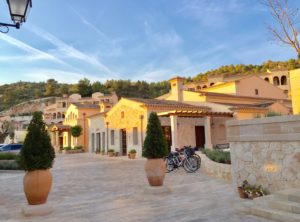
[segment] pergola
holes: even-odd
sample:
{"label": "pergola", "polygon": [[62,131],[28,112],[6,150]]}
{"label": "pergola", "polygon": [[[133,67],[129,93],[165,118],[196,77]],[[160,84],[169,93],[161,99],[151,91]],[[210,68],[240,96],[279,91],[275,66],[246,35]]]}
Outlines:
{"label": "pergola", "polygon": [[170,117],[171,127],[172,141],[171,150],[175,151],[175,150],[178,146],[178,118],[204,118],[205,140],[205,147],[209,148],[213,147],[212,143],[211,134],[211,117],[233,117],[233,112],[216,112],[200,109],[195,109],[193,110],[174,110],[163,112],[158,113],[159,118],[160,117]]}

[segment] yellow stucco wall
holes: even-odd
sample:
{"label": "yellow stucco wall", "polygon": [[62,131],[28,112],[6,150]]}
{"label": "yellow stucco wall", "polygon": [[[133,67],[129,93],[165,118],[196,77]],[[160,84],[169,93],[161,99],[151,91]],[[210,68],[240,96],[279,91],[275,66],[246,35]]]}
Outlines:
{"label": "yellow stucco wall", "polygon": [[219,93],[228,94],[236,94],[236,83],[234,82],[228,82],[230,83],[226,83],[213,86],[208,88],[202,89],[202,91],[209,92]]}
{"label": "yellow stucco wall", "polygon": [[291,94],[292,98],[293,112],[294,115],[299,114],[300,114],[300,69],[298,69],[290,71],[290,76]]}

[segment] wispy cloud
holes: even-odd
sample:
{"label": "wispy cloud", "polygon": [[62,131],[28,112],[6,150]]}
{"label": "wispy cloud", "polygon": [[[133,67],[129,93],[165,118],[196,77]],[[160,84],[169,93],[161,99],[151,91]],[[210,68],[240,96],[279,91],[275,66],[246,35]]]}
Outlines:
{"label": "wispy cloud", "polygon": [[111,75],[111,77],[116,78],[119,76],[115,73],[108,67],[101,62],[94,56],[86,54],[74,48],[74,47],[67,44],[53,35],[39,28],[31,26],[30,29],[32,31],[37,35],[42,38],[46,40],[56,47],[57,47],[58,52],[59,51],[64,55],[62,56],[67,56],[67,57],[80,60],[84,62],[92,65],[98,68],[100,72],[104,72],[107,74]]}
{"label": "wispy cloud", "polygon": [[[28,60],[46,60],[54,62],[65,65],[69,65],[63,61],[57,58],[50,54],[35,48],[21,41],[7,35],[0,35],[0,39],[20,49],[29,54],[30,54],[30,57],[26,56],[22,56],[23,59]],[[5,60],[5,57],[2,56],[2,60]],[[6,58],[10,58],[12,57],[8,57]],[[22,57],[20,56],[19,56],[17,57]]]}

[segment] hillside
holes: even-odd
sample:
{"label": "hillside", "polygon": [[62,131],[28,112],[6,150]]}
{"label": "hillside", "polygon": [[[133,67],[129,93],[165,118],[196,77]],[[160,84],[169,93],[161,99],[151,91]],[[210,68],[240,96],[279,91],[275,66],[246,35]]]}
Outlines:
{"label": "hillside", "polygon": [[[139,81],[135,82],[128,80],[109,80],[104,83],[97,81],[92,83],[87,79],[82,79],[76,84],[62,84],[53,79],[50,79],[45,82],[40,82],[36,83],[32,82],[23,82],[21,81],[16,83],[1,85],[0,88],[0,112],[16,105],[27,101],[50,97],[60,96],[63,94],[79,93],[83,96],[89,96],[94,92],[99,92],[108,93],[115,92],[120,97],[130,97],[151,98],[155,98],[168,92],[170,88],[168,81],[156,82],[149,83],[144,81]],[[200,73],[194,77],[185,78],[187,83],[193,81],[197,82],[206,80],[208,76],[213,75],[220,74],[224,75],[249,74],[265,72],[269,69],[271,70],[276,69],[285,69],[292,70],[290,69],[300,68],[300,62],[296,60],[291,59],[285,62],[277,62],[269,61],[265,62],[261,65],[242,65],[244,64],[222,66],[216,69],[211,70],[204,73]]]}

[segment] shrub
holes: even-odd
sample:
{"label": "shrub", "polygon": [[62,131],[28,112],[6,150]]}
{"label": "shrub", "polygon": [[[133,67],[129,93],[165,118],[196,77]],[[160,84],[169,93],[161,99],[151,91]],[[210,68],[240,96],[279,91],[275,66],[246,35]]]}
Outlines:
{"label": "shrub", "polygon": [[75,145],[74,150],[82,150],[83,148],[83,146],[76,146]]}
{"label": "shrub", "polygon": [[75,142],[77,146],[77,139],[82,133],[82,127],[79,125],[74,125],[76,126],[72,126],[70,129],[70,132],[73,137],[74,137],[76,142]]}
{"label": "shrub", "polygon": [[18,155],[14,153],[0,153],[0,160],[15,160],[16,159]]}
{"label": "shrub", "polygon": [[32,171],[42,169],[48,169],[52,167],[55,156],[55,152],[53,147],[52,147],[49,135],[46,129],[46,125],[43,121],[42,112],[35,112],[31,121],[28,127],[28,132],[25,138],[24,144],[21,150],[19,162],[21,167],[26,171]]}
{"label": "shrub", "polygon": [[0,170],[22,170],[22,169],[19,164],[15,161],[11,162],[0,162]]}
{"label": "shrub", "polygon": [[230,153],[231,152],[225,152],[221,150],[216,150],[204,149],[203,152],[207,157],[213,161],[220,163],[231,164]]}
{"label": "shrub", "polygon": [[68,146],[69,147],[67,147],[62,148],[66,151],[73,149],[72,148]]}
{"label": "shrub", "polygon": [[134,154],[138,152],[134,149],[132,149],[128,152],[131,154]]}
{"label": "shrub", "polygon": [[156,113],[152,111],[149,117],[146,136],[143,147],[142,156],[147,158],[150,159],[161,158],[165,157],[168,153],[167,143],[164,135],[162,129],[160,121]]}
{"label": "shrub", "polygon": [[266,114],[266,117],[281,116],[282,114],[281,113],[272,111],[270,111]]}
{"label": "shrub", "polygon": [[114,149],[108,149],[108,152],[113,152],[114,153],[115,152]]}

